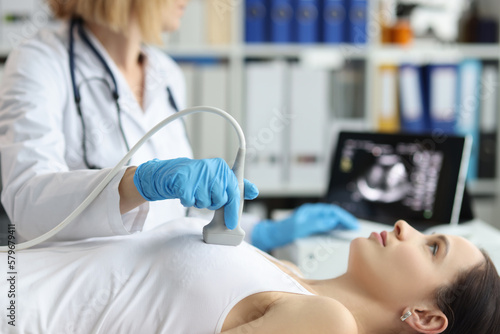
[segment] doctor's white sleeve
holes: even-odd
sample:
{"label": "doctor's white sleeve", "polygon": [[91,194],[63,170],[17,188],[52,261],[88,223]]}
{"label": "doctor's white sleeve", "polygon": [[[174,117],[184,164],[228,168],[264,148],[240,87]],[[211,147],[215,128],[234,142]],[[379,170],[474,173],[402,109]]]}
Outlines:
{"label": "doctor's white sleeve", "polygon": [[[65,140],[63,124],[66,109],[73,99],[68,71],[67,50],[62,47],[47,46],[46,42],[38,41],[31,41],[10,53],[0,91],[0,153],[3,185],[2,202],[11,220],[16,226],[19,241],[34,238],[52,229],[71,213],[106,175],[109,170],[70,170],[65,160]],[[97,199],[71,224],[56,236],[55,240],[72,240],[92,237],[128,234],[120,216],[118,186],[125,167],[101,193]]]}

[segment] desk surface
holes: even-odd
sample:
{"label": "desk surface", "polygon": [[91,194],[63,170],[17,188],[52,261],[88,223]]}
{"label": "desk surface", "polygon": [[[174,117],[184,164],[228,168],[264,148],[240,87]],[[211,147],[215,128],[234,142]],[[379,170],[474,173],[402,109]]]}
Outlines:
{"label": "desk surface", "polygon": [[[368,237],[370,233],[374,231],[379,232],[385,230],[391,230],[393,227],[383,224],[379,224],[367,221],[361,221],[360,229],[356,231],[333,231],[329,234],[312,236],[307,238],[298,240],[291,244],[273,251],[273,255],[278,258],[290,261],[298,265],[305,277],[313,279],[324,279],[338,276],[346,272],[350,241],[357,237]],[[498,269],[500,269],[500,231],[492,226],[480,220],[476,219],[456,226],[450,225],[440,225],[429,229],[425,233],[439,233],[451,235],[459,235],[469,240],[477,246],[483,249],[489,254]]]}

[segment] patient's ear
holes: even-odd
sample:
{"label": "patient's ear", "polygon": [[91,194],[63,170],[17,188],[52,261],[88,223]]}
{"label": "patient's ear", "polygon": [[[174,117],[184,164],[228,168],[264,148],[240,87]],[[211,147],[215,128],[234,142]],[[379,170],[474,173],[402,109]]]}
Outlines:
{"label": "patient's ear", "polygon": [[448,320],[445,314],[438,308],[432,308],[423,307],[419,308],[415,308],[411,310],[412,315],[405,320],[406,323],[415,330],[423,334],[437,334],[443,332],[447,328],[448,324]]}

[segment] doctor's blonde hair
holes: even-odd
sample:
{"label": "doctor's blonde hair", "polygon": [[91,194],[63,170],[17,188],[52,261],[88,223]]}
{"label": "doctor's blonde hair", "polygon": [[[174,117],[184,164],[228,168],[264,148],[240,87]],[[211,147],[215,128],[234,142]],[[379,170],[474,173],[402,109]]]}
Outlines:
{"label": "doctor's blonde hair", "polygon": [[162,15],[165,0],[46,0],[56,18],[63,19],[70,19],[74,17],[81,17],[86,21],[103,25],[117,32],[124,31],[129,24],[132,13],[136,16],[141,32],[143,39],[143,43],[162,44],[162,40],[161,36],[162,30]]}

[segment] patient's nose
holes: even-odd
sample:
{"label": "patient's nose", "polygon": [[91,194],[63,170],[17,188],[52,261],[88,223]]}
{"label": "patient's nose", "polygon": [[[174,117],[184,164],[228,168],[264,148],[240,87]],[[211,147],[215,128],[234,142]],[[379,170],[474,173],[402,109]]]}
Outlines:
{"label": "patient's nose", "polygon": [[409,225],[406,221],[402,220],[400,220],[395,223],[393,231],[397,239],[401,241],[406,240],[410,237],[416,233],[420,233],[419,232]]}

